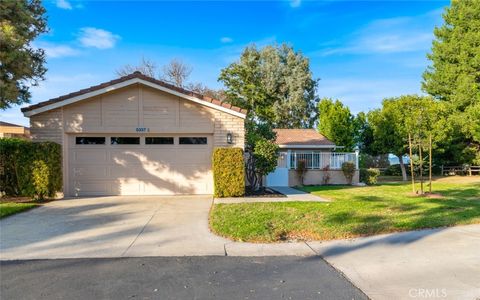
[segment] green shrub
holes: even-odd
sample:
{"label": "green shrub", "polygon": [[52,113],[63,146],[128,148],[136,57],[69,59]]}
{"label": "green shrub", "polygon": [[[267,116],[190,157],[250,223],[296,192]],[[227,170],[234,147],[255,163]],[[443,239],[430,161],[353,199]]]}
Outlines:
{"label": "green shrub", "polygon": [[360,168],[360,181],[365,183],[368,185],[373,185],[377,183],[377,179],[380,174],[380,172],[378,169],[372,168],[366,169],[362,168],[361,170]]}
{"label": "green shrub", "polygon": [[304,181],[305,175],[308,169],[307,168],[307,161],[304,159],[299,159],[297,162],[297,164],[296,171],[298,175],[300,180],[300,184],[303,186],[304,185]]}
{"label": "green shrub", "polygon": [[[383,175],[388,176],[402,176],[401,168],[399,164],[394,164],[396,165],[391,165],[388,167],[387,167],[383,173]],[[405,168],[408,176],[409,176],[411,171],[410,164],[405,164]]]}
{"label": "green shrub", "polygon": [[245,192],[245,176],[244,163],[243,150],[239,148],[215,148],[213,154],[213,165],[214,187],[214,197],[234,197],[243,196]]}
{"label": "green shrub", "polygon": [[32,183],[34,187],[35,193],[36,198],[43,200],[48,194],[48,186],[49,170],[47,164],[42,160],[37,160],[33,162],[32,169]]}
{"label": "green shrub", "polygon": [[322,182],[323,185],[328,185],[330,182],[331,177],[330,172],[330,167],[328,164],[321,169],[323,171]]}
{"label": "green shrub", "polygon": [[342,163],[342,171],[346,179],[348,184],[352,184],[353,177],[355,173],[355,164],[351,162],[346,162]]}
{"label": "green shrub", "polygon": [[43,181],[48,188],[44,196],[53,197],[57,191],[61,191],[62,187],[62,168],[61,145],[52,142],[34,143],[30,141],[12,138],[0,138],[0,192],[10,196],[25,196],[29,197],[38,196],[37,189],[34,182],[33,173],[35,161],[42,161],[49,172],[37,172],[37,175],[44,177]]}

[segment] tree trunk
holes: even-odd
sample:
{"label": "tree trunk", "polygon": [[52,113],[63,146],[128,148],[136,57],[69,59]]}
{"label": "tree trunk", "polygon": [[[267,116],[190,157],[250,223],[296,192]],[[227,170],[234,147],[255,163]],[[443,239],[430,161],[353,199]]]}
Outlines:
{"label": "tree trunk", "polygon": [[407,174],[405,166],[403,161],[403,157],[404,156],[400,155],[397,157],[399,158],[399,162],[402,174],[402,179],[403,181],[407,181],[408,180],[407,178]]}
{"label": "tree trunk", "polygon": [[251,190],[254,191],[257,189],[257,183],[258,185],[257,176],[255,170],[255,160],[252,152],[248,151],[247,154],[246,173],[247,179],[250,185]]}
{"label": "tree trunk", "polygon": [[409,132],[409,138],[408,136],[409,142],[409,155],[410,167],[412,186],[412,193],[415,193],[415,178],[414,171],[413,161],[412,157],[413,157],[412,151],[413,153],[412,144],[411,135]]}

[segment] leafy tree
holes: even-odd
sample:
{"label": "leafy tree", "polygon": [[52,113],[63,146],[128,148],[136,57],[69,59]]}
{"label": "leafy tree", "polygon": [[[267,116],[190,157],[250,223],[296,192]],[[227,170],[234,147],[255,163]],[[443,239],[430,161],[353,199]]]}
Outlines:
{"label": "leafy tree", "polygon": [[406,95],[398,97],[385,99],[382,103],[382,108],[370,111],[367,116],[372,128],[374,140],[372,146],[373,151],[377,154],[384,154],[391,153],[398,156],[403,179],[407,181],[407,176],[403,158],[408,152],[408,135],[411,134],[417,144],[422,143],[432,134],[434,144],[445,138],[445,110],[443,105],[430,97],[424,97],[416,95]]}
{"label": "leafy tree", "polygon": [[[256,190],[262,186],[262,181],[263,175],[266,175],[274,170],[277,163],[278,147],[274,142],[276,135],[269,124],[257,122],[247,119],[245,123],[246,135],[246,140],[245,151],[247,155],[246,164],[246,176],[252,190]],[[269,149],[276,149],[274,163],[273,162],[273,156],[269,161],[269,156],[263,152],[269,152]],[[268,168],[274,164],[272,169]],[[265,173],[266,169],[269,172]]]}
{"label": "leafy tree", "polygon": [[472,162],[480,164],[480,136],[479,132],[480,96],[480,1],[472,0],[452,1],[450,8],[446,8],[443,16],[445,24],[434,29],[435,39],[432,46],[432,51],[428,56],[432,63],[423,74],[423,89],[435,98],[444,101],[448,104],[449,116],[448,128],[444,128],[451,133],[445,141],[445,156],[453,158],[456,163]]}
{"label": "leafy tree", "polygon": [[46,71],[45,64],[45,54],[44,50],[34,48],[31,43],[40,34],[47,32],[47,25],[46,21],[45,10],[40,0],[18,0],[14,1],[0,1],[0,109],[5,109],[15,105],[29,102],[31,95],[28,87],[38,85],[39,81],[44,80],[44,75]]}
{"label": "leafy tree", "polygon": [[263,177],[270,173],[274,171],[277,165],[278,154],[279,148],[274,142],[266,140],[267,139],[260,139],[256,144],[253,153],[255,160],[255,168],[258,178],[259,185],[263,187]]}
{"label": "leafy tree", "polygon": [[318,131],[339,146],[344,146],[346,151],[350,151],[353,149],[355,142],[355,124],[354,117],[350,112],[349,108],[345,106],[338,100],[334,101],[328,98],[323,98],[318,105]]}
{"label": "leafy tree", "polygon": [[399,161],[402,172],[403,180],[407,180],[407,176],[405,166],[403,161],[403,157],[407,152],[407,139],[408,135],[401,124],[401,115],[395,110],[396,104],[393,100],[384,100],[382,108],[373,110],[368,113],[368,120],[371,125],[373,133],[373,137],[372,152],[369,154],[384,154],[391,153],[395,155],[399,158]]}
{"label": "leafy tree", "polygon": [[372,155],[376,155],[375,151],[372,148],[374,139],[373,134],[373,129],[368,121],[368,117],[366,113],[361,112],[356,115],[354,122],[355,134],[354,139],[355,145],[359,147],[360,153],[366,153]]}
{"label": "leafy tree", "polygon": [[315,108],[317,101],[315,94],[318,80],[312,78],[308,59],[301,54],[285,44],[278,46],[269,46],[259,49],[253,45],[244,49],[239,60],[222,70],[219,79],[225,86],[226,100],[232,104],[249,110],[249,118],[256,121],[265,122],[276,128],[294,128],[311,127],[315,119]]}

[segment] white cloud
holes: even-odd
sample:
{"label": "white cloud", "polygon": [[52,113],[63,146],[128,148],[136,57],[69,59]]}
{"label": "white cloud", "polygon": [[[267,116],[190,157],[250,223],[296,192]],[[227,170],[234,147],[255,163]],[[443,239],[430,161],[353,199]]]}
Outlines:
{"label": "white cloud", "polygon": [[401,17],[375,20],[343,40],[333,41],[334,46],[326,47],[316,53],[325,56],[339,54],[370,54],[377,53],[381,54],[390,53],[401,53],[419,51],[426,51],[430,48],[433,37],[433,28],[438,19],[438,15],[442,12],[436,10],[423,15],[412,17]]}
{"label": "white cloud", "polygon": [[300,6],[302,1],[300,0],[290,0],[290,5],[292,8],[296,8]]}
{"label": "white cloud", "polygon": [[111,32],[101,29],[90,27],[85,27],[80,29],[79,39],[78,39],[82,46],[87,47],[91,47],[99,49],[106,49],[113,48],[118,40],[120,39],[120,36],[116,35]]}
{"label": "white cloud", "polygon": [[47,56],[47,57],[52,58],[58,58],[62,57],[75,56],[80,54],[79,50],[75,49],[68,45],[55,44],[43,42],[44,43],[39,43],[35,45],[36,47],[44,49]]}
{"label": "white cloud", "polygon": [[233,39],[229,37],[223,37],[219,40],[223,43],[229,43],[233,42]]}
{"label": "white cloud", "polygon": [[59,8],[68,10],[72,10],[73,9],[72,6],[68,0],[57,0],[56,2],[56,6]]}

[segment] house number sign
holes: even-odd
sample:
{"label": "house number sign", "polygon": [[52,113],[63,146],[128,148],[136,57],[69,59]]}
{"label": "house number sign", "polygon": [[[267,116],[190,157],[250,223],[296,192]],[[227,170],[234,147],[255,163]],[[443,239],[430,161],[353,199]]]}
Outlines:
{"label": "house number sign", "polygon": [[149,132],[150,130],[149,128],[143,127],[137,127],[136,130],[136,132]]}

